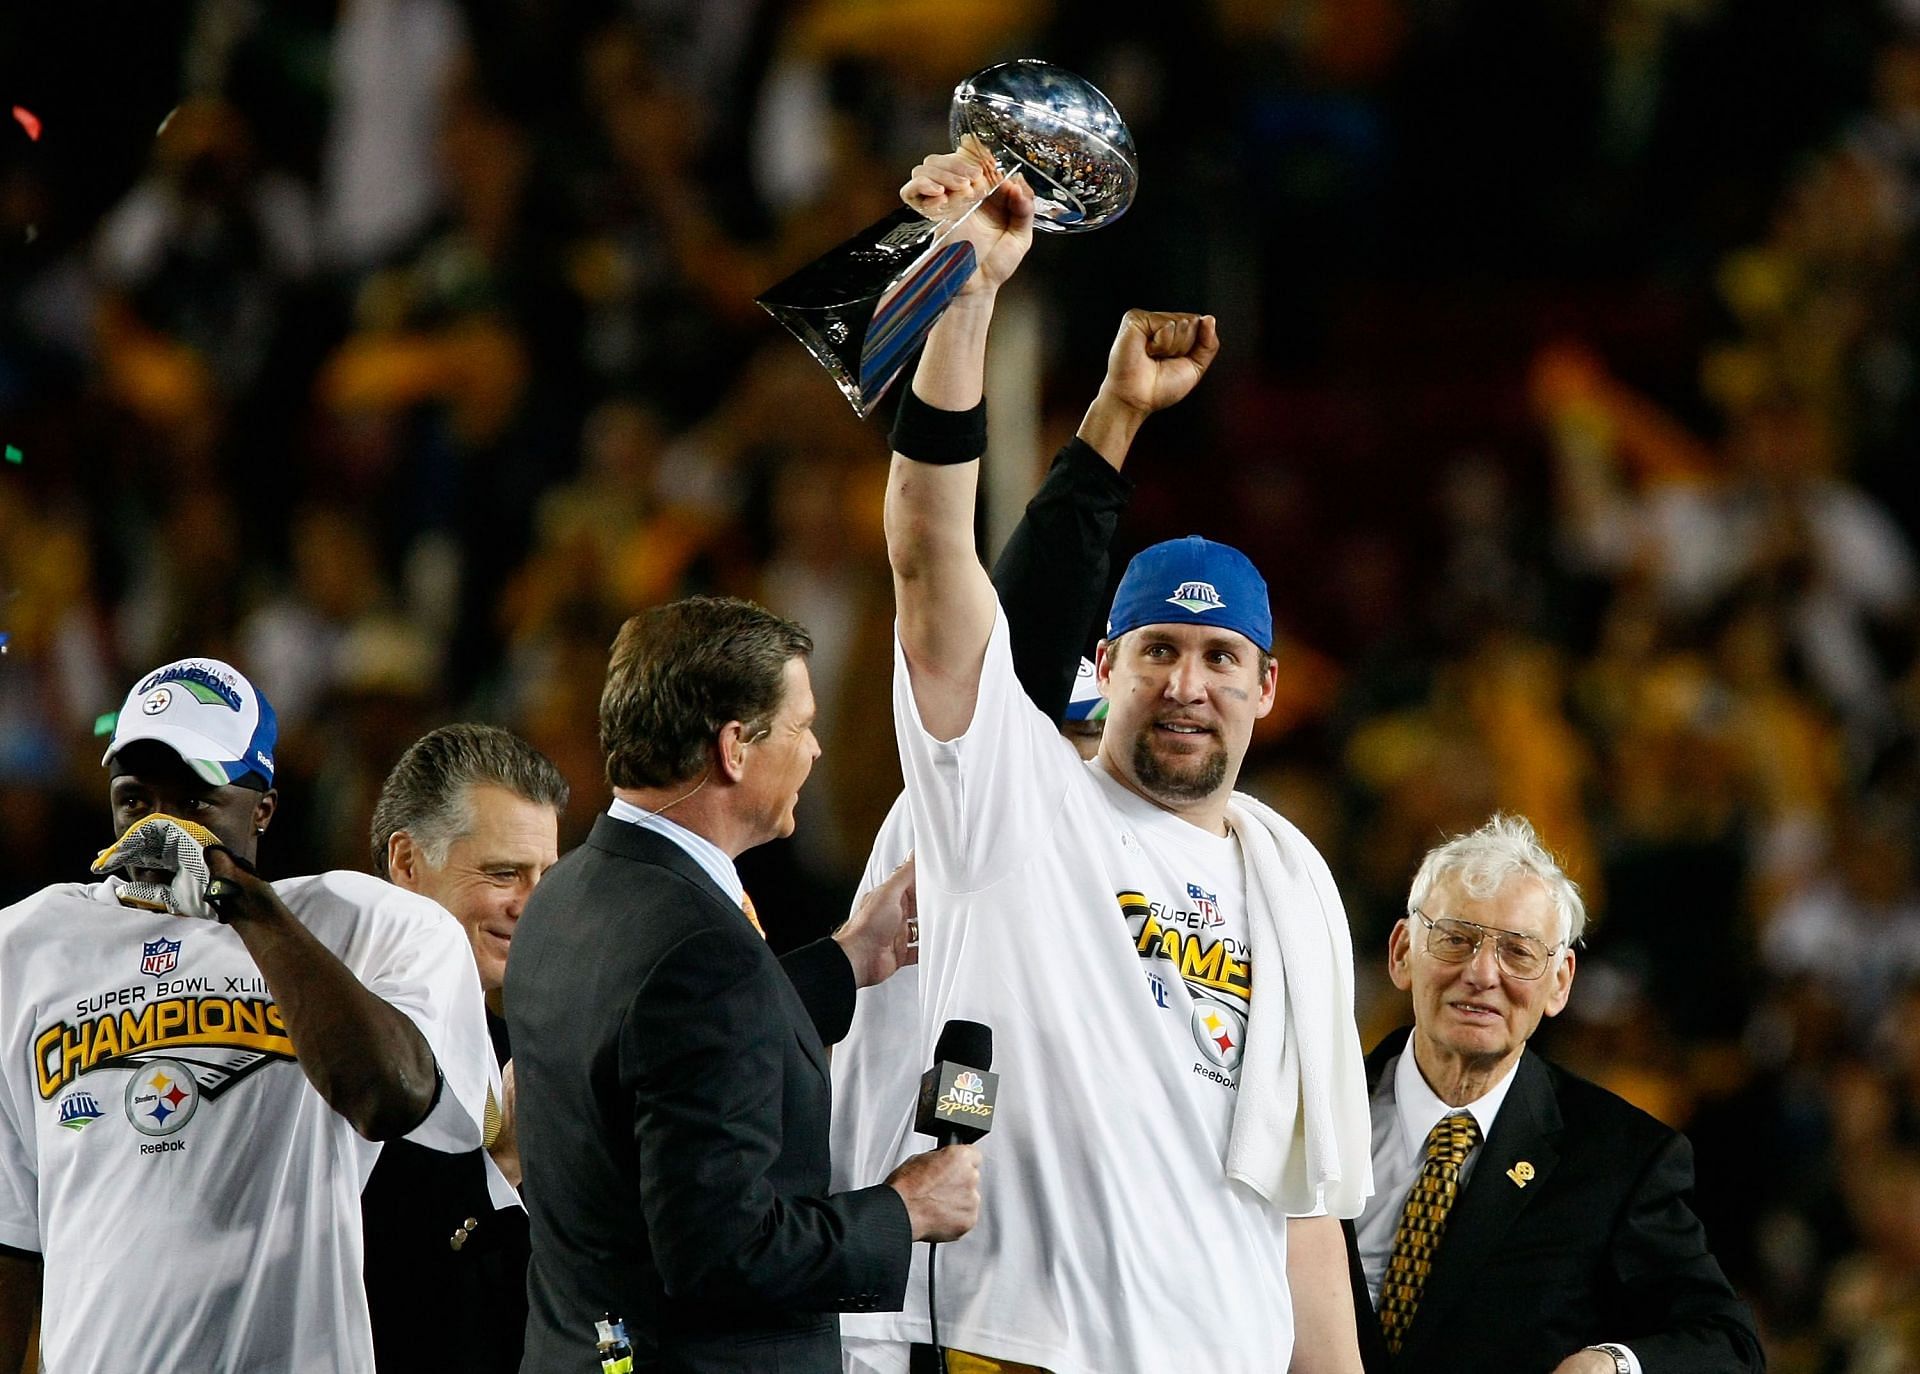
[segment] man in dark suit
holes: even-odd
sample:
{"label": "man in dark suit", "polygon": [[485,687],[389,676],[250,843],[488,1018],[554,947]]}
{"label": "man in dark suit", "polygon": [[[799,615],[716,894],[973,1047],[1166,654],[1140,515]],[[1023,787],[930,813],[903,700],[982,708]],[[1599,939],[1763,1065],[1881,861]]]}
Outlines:
{"label": "man in dark suit", "polygon": [[838,934],[777,960],[769,953],[732,861],[743,850],[792,832],[796,796],[817,756],[805,630],[744,601],[696,597],[632,617],[614,642],[599,726],[615,800],[586,843],[556,864],[530,899],[516,931],[504,995],[517,1067],[521,1155],[532,1236],[525,1371],[592,1369],[598,1319],[624,1319],[639,1370],[838,1373],[841,1357],[835,1313],[900,1306],[914,1239],[954,1240],[971,1228],[978,1209],[978,1151],[961,1145],[913,1157],[879,1184],[829,1196],[827,1054],[851,1021],[856,988],[884,979],[908,957],[909,873],[903,872],[868,896]]}
{"label": "man in dark suit", "polygon": [[1605,1090],[1525,1051],[1539,1022],[1567,1005],[1585,913],[1579,893],[1523,819],[1497,815],[1479,829],[1429,852],[1389,942],[1389,972],[1396,986],[1413,994],[1414,1026],[1389,1036],[1368,1059],[1376,1191],[1347,1234],[1362,1352],[1368,1374],[1495,1370],[1510,1374],[1715,1374],[1765,1369],[1752,1318],[1715,1261],[1691,1206],[1692,1153],[1684,1137]]}

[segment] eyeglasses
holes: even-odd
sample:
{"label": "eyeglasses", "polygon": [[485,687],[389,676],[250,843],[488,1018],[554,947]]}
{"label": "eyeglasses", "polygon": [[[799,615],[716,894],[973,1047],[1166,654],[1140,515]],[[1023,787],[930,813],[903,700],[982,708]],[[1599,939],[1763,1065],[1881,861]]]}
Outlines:
{"label": "eyeglasses", "polygon": [[1434,919],[1417,910],[1413,913],[1427,926],[1426,952],[1443,963],[1464,963],[1475,957],[1486,938],[1494,939],[1497,966],[1509,976],[1528,981],[1538,979],[1546,972],[1549,963],[1562,944],[1547,945],[1536,938],[1453,918]]}

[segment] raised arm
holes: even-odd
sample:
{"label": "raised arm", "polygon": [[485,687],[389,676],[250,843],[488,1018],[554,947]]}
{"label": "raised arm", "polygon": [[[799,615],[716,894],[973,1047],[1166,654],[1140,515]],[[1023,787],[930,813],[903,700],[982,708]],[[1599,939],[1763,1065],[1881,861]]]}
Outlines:
{"label": "raised arm", "polygon": [[[899,632],[921,718],[928,731],[945,740],[965,732],[973,713],[982,661],[994,618],[994,591],[974,546],[974,510],[979,453],[964,461],[937,463],[894,452],[886,502],[886,535],[895,588]],[[930,334],[903,408],[918,402],[936,412],[965,413],[982,405],[986,338],[998,290],[1017,267],[1031,243],[1034,196],[1020,177],[1009,178],[988,196],[996,174],[990,160],[973,144],[964,151],[932,157],[918,166],[900,193],[907,202],[934,219],[953,218],[987,198],[953,233],[975,245],[978,268]]]}
{"label": "raised arm", "polygon": [[1072,691],[1079,655],[1097,619],[1108,582],[1110,543],[1133,485],[1121,473],[1137,430],[1148,415],[1184,397],[1217,353],[1218,341],[1212,317],[1136,311],[1124,316],[1109,354],[1107,375],[1076,435],[1061,450],[994,565],[992,581],[1008,619],[1013,665],[1026,693],[1050,720],[1062,718]]}

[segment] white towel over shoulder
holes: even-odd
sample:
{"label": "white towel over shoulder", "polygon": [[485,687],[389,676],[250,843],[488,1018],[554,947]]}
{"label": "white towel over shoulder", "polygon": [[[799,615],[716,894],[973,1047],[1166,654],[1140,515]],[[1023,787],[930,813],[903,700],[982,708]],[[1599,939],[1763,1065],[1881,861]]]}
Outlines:
{"label": "white towel over shoulder", "polygon": [[1352,940],[1344,909],[1324,860],[1296,827],[1257,799],[1235,792],[1226,815],[1245,855],[1250,936],[1254,969],[1248,1035],[1225,1172],[1296,1215],[1324,1210],[1340,1218],[1357,1217],[1372,1190],[1370,1122],[1364,1063],[1355,1021]]}

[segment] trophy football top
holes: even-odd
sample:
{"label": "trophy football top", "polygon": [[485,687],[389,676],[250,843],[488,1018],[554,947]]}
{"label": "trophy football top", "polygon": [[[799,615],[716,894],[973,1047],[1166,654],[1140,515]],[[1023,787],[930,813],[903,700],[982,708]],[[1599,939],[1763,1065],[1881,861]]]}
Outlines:
{"label": "trophy football top", "polygon": [[973,133],[994,155],[1004,173],[1023,171],[1036,196],[1036,228],[1059,232],[1076,232],[1100,227],[1118,218],[1130,205],[1139,182],[1138,160],[1131,133],[1110,100],[1085,78],[1043,61],[1025,59],[992,66],[966,79],[955,90],[950,110],[950,128],[956,147],[964,134]]}

